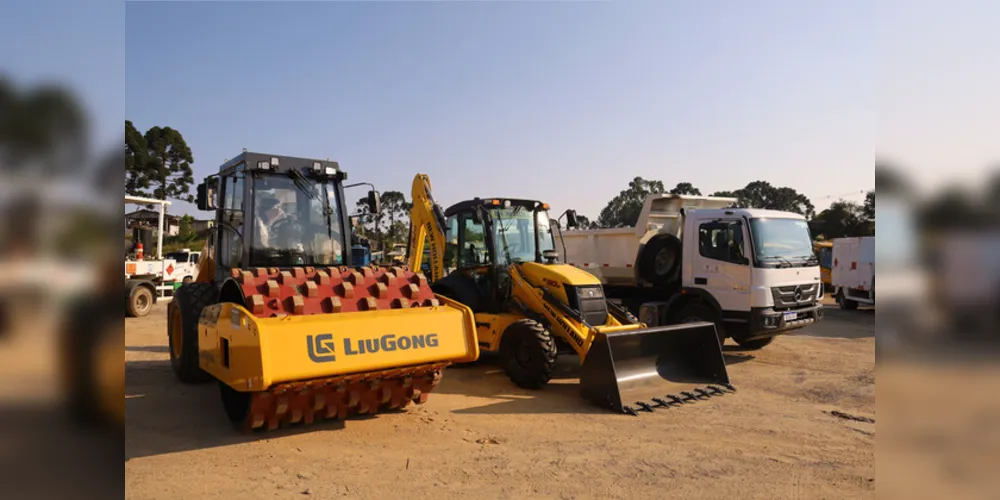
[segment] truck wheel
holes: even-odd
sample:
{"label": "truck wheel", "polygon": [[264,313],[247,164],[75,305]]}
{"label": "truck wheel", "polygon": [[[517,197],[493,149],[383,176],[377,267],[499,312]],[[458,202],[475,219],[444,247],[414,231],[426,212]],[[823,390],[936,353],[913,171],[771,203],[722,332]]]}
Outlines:
{"label": "truck wheel", "polygon": [[703,321],[715,323],[716,331],[720,345],[724,345],[726,337],[726,333],[722,325],[714,311],[707,305],[701,302],[694,301],[683,306],[671,316],[671,324],[678,324]]}
{"label": "truck wheel", "polygon": [[523,319],[514,323],[505,330],[500,348],[500,354],[501,362],[505,372],[514,384],[524,389],[539,389],[548,383],[552,376],[557,356],[557,349],[551,334],[539,322],[529,319]]}
{"label": "truck wheel", "polygon": [[841,290],[837,297],[837,302],[841,309],[848,310],[856,310],[858,307],[858,302],[849,299],[845,297],[843,290]]}
{"label": "truck wheel", "polygon": [[639,262],[639,270],[641,278],[658,286],[669,286],[674,282],[681,262],[681,247],[680,240],[673,236],[663,235],[654,238],[648,242],[642,252]]}
{"label": "truck wheel", "polygon": [[154,298],[151,290],[138,282],[134,282],[126,285],[126,312],[129,317],[142,317],[147,315],[150,311],[152,307]]}
{"label": "truck wheel", "polygon": [[186,383],[197,383],[210,381],[212,377],[200,368],[198,346],[198,322],[203,308],[215,303],[218,295],[212,283],[191,283],[182,286],[175,291],[173,299],[168,306],[168,336],[171,366],[179,380]]}
{"label": "truck wheel", "polygon": [[775,337],[771,337],[763,338],[752,340],[742,340],[738,338],[734,338],[734,341],[742,348],[746,350],[758,350],[763,348],[772,343]]}

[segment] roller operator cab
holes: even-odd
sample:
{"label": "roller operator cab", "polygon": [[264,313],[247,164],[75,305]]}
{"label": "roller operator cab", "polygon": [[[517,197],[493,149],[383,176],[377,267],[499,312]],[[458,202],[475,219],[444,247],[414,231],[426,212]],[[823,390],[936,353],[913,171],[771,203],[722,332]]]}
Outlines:
{"label": "roller operator cab", "polygon": [[562,233],[568,262],[600,277],[609,298],[619,300],[648,324],[672,324],[698,320],[716,322],[721,341],[731,337],[743,347],[753,349],[764,347],[776,336],[811,324],[821,319],[823,290],[819,265],[806,219],[798,214],[781,211],[717,207],[734,203],[735,199],[656,194],[648,197],[637,227],[588,230],[568,230]]}
{"label": "roller operator cab", "polygon": [[[196,280],[180,287],[168,307],[168,335],[172,368],[182,382],[218,381],[225,414],[242,430],[272,429],[285,425],[402,408],[412,402],[423,403],[441,378],[443,368],[454,362],[469,362],[478,357],[472,311],[465,307],[434,295],[425,277],[401,267],[389,268],[369,265],[367,253],[358,260],[353,253],[350,218],[344,207],[345,174],[336,162],[244,152],[198,186],[198,208],[215,211],[215,228],[203,251]],[[378,213],[380,202],[374,189],[368,194],[369,211]]]}

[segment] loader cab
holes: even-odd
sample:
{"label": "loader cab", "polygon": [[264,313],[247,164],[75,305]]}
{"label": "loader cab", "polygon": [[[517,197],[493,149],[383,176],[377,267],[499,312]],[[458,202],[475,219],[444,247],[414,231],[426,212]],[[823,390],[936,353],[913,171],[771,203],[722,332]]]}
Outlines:
{"label": "loader cab", "polygon": [[[337,162],[245,152],[221,166],[220,171],[198,187],[198,205],[201,210],[216,210],[216,224],[214,235],[215,275],[219,281],[230,275],[233,269],[311,267],[352,265],[349,213],[345,209],[343,185],[346,176]],[[379,204],[376,193],[374,203]]]}
{"label": "loader cab", "polygon": [[476,199],[454,204],[445,211],[446,230],[445,245],[445,276],[440,283],[457,295],[476,312],[500,313],[506,310],[510,292],[508,266],[520,262],[548,262],[547,256],[555,250],[555,240],[548,213],[548,205],[537,201],[499,198]]}

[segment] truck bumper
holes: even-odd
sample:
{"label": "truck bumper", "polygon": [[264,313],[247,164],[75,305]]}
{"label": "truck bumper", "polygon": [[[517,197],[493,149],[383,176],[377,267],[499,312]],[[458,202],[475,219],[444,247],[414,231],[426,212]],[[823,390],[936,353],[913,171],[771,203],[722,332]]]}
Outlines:
{"label": "truck bumper", "polygon": [[777,311],[772,308],[752,308],[750,316],[750,328],[745,340],[751,340],[783,334],[815,323],[823,317],[823,305],[817,304],[812,306],[786,311]]}

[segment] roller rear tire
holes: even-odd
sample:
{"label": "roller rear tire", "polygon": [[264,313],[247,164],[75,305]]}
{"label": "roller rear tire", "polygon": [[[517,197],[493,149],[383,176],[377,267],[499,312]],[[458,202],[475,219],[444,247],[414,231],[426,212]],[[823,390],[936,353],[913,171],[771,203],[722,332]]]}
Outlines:
{"label": "roller rear tire", "polygon": [[212,283],[189,283],[178,288],[168,306],[168,320],[167,325],[171,367],[179,380],[186,383],[200,383],[212,380],[212,376],[200,369],[198,347],[198,323],[202,309],[217,302],[218,293]]}

